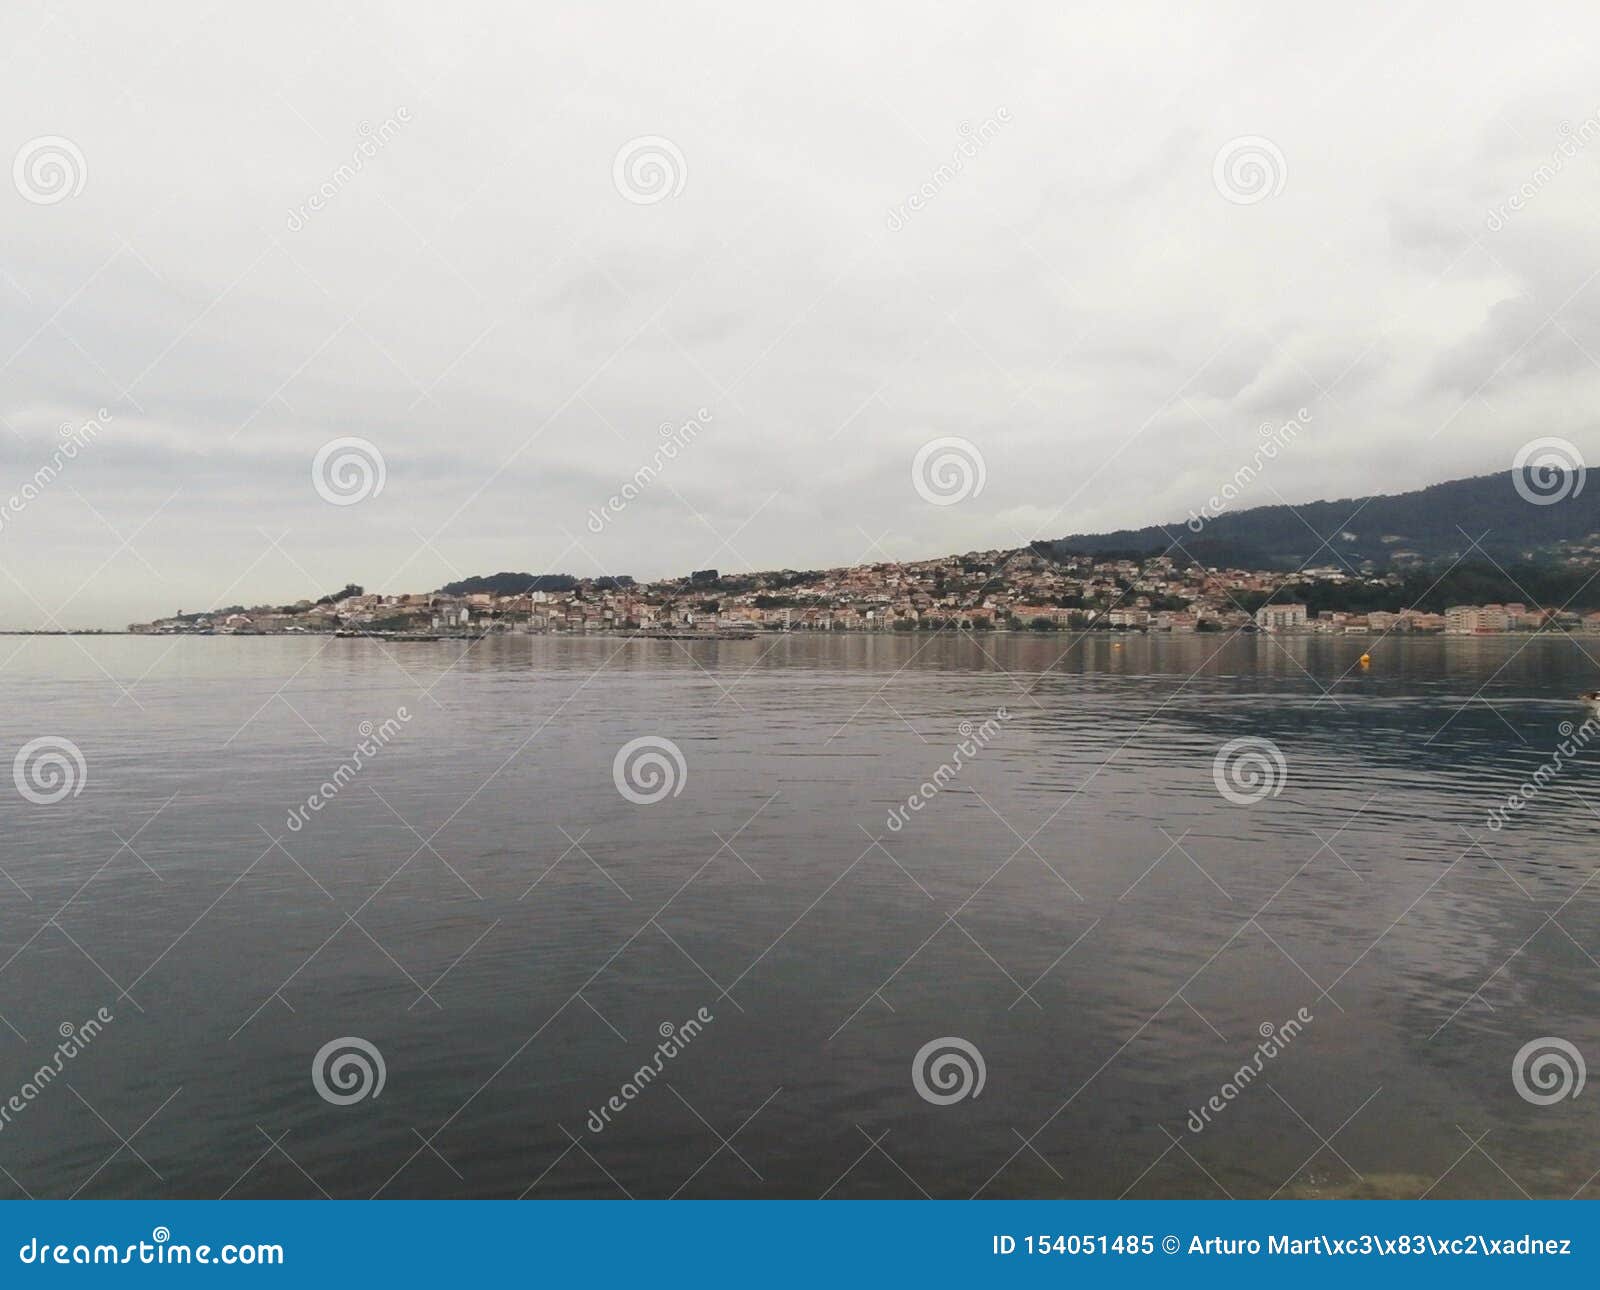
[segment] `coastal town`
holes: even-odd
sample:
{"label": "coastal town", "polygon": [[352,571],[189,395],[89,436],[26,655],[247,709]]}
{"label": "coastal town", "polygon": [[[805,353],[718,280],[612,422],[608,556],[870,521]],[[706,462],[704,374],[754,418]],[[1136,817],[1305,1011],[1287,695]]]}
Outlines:
{"label": "coastal town", "polygon": [[704,636],[796,631],[884,632],[953,629],[988,631],[1098,630],[1159,633],[1230,631],[1349,634],[1402,632],[1477,635],[1538,630],[1600,632],[1600,611],[1578,612],[1533,607],[1519,602],[1448,605],[1436,610],[1312,608],[1309,599],[1355,604],[1397,599],[1401,577],[1337,565],[1282,572],[1211,568],[1163,556],[1129,559],[1054,554],[1035,548],[975,552],[910,563],[889,561],[821,571],[726,574],[710,568],[681,578],[641,583],[625,577],[578,578],[565,575],[498,574],[424,593],[378,594],[352,584],[337,593],[282,606],[231,607],[173,615],[128,627],[137,634],[240,634],[337,633],[401,637],[475,637],[498,633],[631,633]]}

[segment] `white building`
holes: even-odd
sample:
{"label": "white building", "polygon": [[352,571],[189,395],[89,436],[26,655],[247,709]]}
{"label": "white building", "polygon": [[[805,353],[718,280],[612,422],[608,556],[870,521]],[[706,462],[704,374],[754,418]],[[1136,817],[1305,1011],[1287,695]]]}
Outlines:
{"label": "white building", "polygon": [[1265,604],[1256,612],[1255,621],[1262,630],[1272,632],[1288,630],[1305,629],[1308,621],[1307,606],[1300,603]]}

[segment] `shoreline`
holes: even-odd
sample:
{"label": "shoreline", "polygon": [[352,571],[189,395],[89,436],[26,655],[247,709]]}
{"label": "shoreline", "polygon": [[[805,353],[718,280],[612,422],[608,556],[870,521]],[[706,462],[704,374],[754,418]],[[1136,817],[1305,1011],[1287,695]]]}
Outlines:
{"label": "shoreline", "polygon": [[989,639],[997,637],[1050,638],[1068,637],[1097,638],[1184,639],[1231,635],[1277,639],[1335,639],[1356,641],[1514,639],[1600,639],[1600,632],[1547,630],[1457,633],[1430,631],[1336,633],[1299,630],[1184,631],[1094,627],[1077,629],[1038,630],[1005,628],[946,628],[903,630],[870,630],[853,628],[778,631],[734,630],[719,634],[668,634],[655,631],[531,632],[505,631],[475,635],[435,633],[415,636],[350,631],[298,632],[137,632],[124,629],[85,629],[59,630],[0,629],[0,637],[78,638],[83,637],[124,637],[146,639],[225,639],[364,640],[401,644],[475,642],[492,639],[627,639],[690,643],[732,643],[774,638],[858,637],[919,639],[941,634]]}

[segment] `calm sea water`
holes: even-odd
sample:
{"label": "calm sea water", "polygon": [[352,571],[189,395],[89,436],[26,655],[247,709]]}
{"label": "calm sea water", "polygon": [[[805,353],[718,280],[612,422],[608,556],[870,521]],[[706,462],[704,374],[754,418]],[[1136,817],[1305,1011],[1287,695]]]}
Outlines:
{"label": "calm sea water", "polygon": [[[1524,1044],[1553,1037],[1600,1061],[1597,752],[1580,752],[1499,832],[1486,813],[1545,761],[1600,676],[1600,641],[997,637],[797,637],[714,644],[533,638],[404,645],[289,639],[13,639],[4,643],[5,757],[43,736],[72,741],[54,789],[0,792],[0,1189],[11,1195],[511,1197],[1574,1195],[1600,1171],[1600,1097],[1526,1101],[1512,1075]],[[313,1061],[328,1042],[355,1037],[382,1057],[383,1087],[344,1105],[319,1093]],[[1236,739],[1271,741],[1285,771],[1264,750],[1262,800],[1232,803],[1213,777],[1218,750]],[[363,734],[395,717],[394,732],[354,775],[337,775]],[[982,1089],[953,1066],[913,1066],[925,1044],[950,1039]],[[60,1030],[111,1015],[74,1056],[59,1056]],[[661,1065],[662,1027],[709,1015]],[[614,760],[639,738],[671,741],[656,761]],[[1264,1029],[1307,1015],[1259,1065]],[[926,783],[927,803],[894,832],[886,820]],[[315,792],[327,799],[296,832],[287,818]],[[334,1097],[354,1066],[317,1072]]]}

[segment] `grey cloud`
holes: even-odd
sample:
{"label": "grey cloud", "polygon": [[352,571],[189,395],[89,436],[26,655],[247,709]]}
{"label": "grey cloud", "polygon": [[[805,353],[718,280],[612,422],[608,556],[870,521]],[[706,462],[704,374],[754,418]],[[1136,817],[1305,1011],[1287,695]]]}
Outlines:
{"label": "grey cloud", "polygon": [[[384,7],[381,28],[298,0],[255,14],[176,0],[150,15],[72,0],[11,5],[0,42],[0,163],[39,135],[71,137],[89,163],[82,194],[47,206],[0,185],[0,494],[29,476],[62,422],[110,409],[113,428],[0,534],[0,563],[32,596],[0,579],[0,625],[33,626],[70,591],[69,621],[99,626],[200,604],[250,570],[232,600],[293,599],[354,580],[396,591],[561,558],[647,578],[707,564],[821,567],[865,556],[873,538],[898,555],[930,554],[1181,517],[1231,475],[1262,423],[1311,405],[1314,425],[1264,480],[1290,500],[1404,487],[1499,467],[1533,433],[1583,434],[1600,382],[1600,286],[1574,292],[1594,267],[1600,143],[1561,170],[1496,234],[1485,213],[1528,181],[1561,132],[1594,112],[1592,8],[1472,6],[1445,29],[1362,4],[1318,13],[1249,2],[1185,14],[1156,4],[1065,14],[1056,6],[807,10],[493,5],[447,12],[409,0]],[[329,507],[310,489],[310,459],[327,440],[353,434],[381,446],[389,472],[383,495],[353,508]],[[958,507],[928,507],[909,484],[916,448],[943,434],[969,437],[986,455],[986,490]],[[1239,135],[1268,136],[1288,161],[1283,192],[1254,206],[1230,203],[1213,187],[1212,158]],[[682,194],[654,204],[627,202],[612,185],[617,150],[644,134],[669,137],[688,163]],[[584,532],[585,515],[630,478],[671,422],[711,409],[707,432],[600,536]],[[1005,106],[1011,119],[894,232],[885,216],[949,162],[962,130]],[[356,173],[335,178],[364,135],[405,106],[410,117]],[[295,231],[285,217],[328,182],[335,193]]]}

